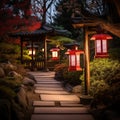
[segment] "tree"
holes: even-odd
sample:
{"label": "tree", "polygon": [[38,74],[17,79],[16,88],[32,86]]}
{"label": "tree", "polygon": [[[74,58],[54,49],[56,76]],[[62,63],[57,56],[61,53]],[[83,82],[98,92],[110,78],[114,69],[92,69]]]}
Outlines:
{"label": "tree", "polygon": [[32,4],[31,2],[32,6],[33,14],[34,15],[38,17],[39,17],[40,21],[41,20],[43,26],[46,22],[47,20],[47,19],[51,18],[52,14],[50,10],[52,9],[53,5],[54,4],[55,4],[57,0],[32,0]]}
{"label": "tree", "polygon": [[[101,0],[97,0],[99,1],[93,0],[85,0],[87,1],[82,0],[82,2],[80,1],[81,6],[82,4],[81,11],[82,15],[84,15],[86,19],[93,18],[91,19],[96,20],[93,22],[96,22],[104,29],[119,37],[120,37],[120,26],[119,28],[120,24],[120,8],[117,6],[120,6],[120,1],[118,0],[103,0],[105,1]],[[88,1],[90,2],[87,2]]]}
{"label": "tree", "polygon": [[74,29],[72,25],[72,21],[71,17],[74,11],[74,9],[79,10],[80,6],[80,4],[76,4],[76,0],[58,0],[57,5],[56,3],[55,7],[57,11],[53,18],[54,20],[53,24],[54,26],[58,26],[64,29],[66,29],[72,33],[72,37],[74,40],[74,38],[76,39],[80,37],[80,31]]}
{"label": "tree", "polygon": [[0,27],[1,25],[0,30],[0,36],[2,36],[7,33],[10,32],[27,31],[32,31],[37,29],[41,27],[40,21],[38,21],[37,17],[31,16],[31,5],[30,0],[4,0],[4,1],[2,0],[0,6]]}
{"label": "tree", "polygon": [[[58,14],[57,14],[55,19],[56,25],[59,21],[63,22],[60,24],[64,25],[64,19],[67,19],[66,25],[68,23],[70,27],[70,23],[71,24],[69,21],[71,20],[71,17],[73,18],[76,17],[81,19],[82,20],[88,20],[92,18],[93,21],[97,23],[104,29],[119,37],[120,37],[120,10],[119,5],[120,7],[120,1],[118,0],[115,1],[113,0],[95,0],[63,0],[58,3],[61,3],[57,5]],[[68,15],[70,10],[72,11],[72,16]],[[66,12],[66,16],[63,17],[64,9]],[[63,5],[62,3],[63,1]],[[65,10],[64,8],[65,6]],[[68,16],[69,18],[67,18]]]}

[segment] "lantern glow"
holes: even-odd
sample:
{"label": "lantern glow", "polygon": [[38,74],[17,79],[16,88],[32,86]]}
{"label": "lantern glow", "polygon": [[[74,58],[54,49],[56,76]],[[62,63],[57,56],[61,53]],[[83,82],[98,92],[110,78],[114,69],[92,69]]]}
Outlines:
{"label": "lantern glow", "polygon": [[[31,55],[32,55],[32,49],[29,49],[29,50],[28,54]],[[33,55],[37,54],[36,53],[36,50],[34,48],[33,50]]]}
{"label": "lantern glow", "polygon": [[113,39],[112,38],[110,35],[106,34],[96,34],[92,36],[91,39],[91,40],[95,40],[95,58],[105,58],[109,56],[108,53],[108,47],[107,43],[108,45],[107,40]]}
{"label": "lantern glow", "polygon": [[68,70],[71,71],[81,71],[82,69],[80,65],[80,54],[83,54],[83,51],[77,50],[69,50],[65,53],[69,55],[69,66]]}
{"label": "lantern glow", "polygon": [[60,49],[58,48],[53,48],[50,50],[52,53],[52,60],[58,60],[59,58],[58,53]]}

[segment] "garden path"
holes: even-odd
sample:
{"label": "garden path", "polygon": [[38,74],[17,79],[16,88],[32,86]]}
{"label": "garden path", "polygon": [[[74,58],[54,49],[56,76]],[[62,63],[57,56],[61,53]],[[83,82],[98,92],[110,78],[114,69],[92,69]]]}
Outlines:
{"label": "garden path", "polygon": [[69,92],[63,87],[61,82],[54,79],[55,72],[30,72],[35,78],[37,82],[36,81],[35,88],[35,94],[39,94],[40,101],[33,101],[33,104],[34,108],[32,116],[31,115],[31,120],[63,120],[67,119],[72,120],[94,120],[92,116],[89,112],[88,107],[81,104],[80,105],[80,100],[78,96]]}

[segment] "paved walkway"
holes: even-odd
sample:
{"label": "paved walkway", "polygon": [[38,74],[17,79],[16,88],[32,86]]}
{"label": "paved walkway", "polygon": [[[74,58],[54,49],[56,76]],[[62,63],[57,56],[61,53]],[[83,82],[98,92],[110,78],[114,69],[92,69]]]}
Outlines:
{"label": "paved walkway", "polygon": [[88,109],[88,108],[81,104],[80,103],[80,99],[75,95],[71,93],[70,93],[64,89],[61,83],[61,82],[55,80],[54,77],[54,72],[30,72],[35,78],[37,82],[35,85],[35,94],[39,94],[40,100],[38,101],[33,101],[34,110],[32,115],[31,120],[63,120],[67,119],[72,120],[94,120],[92,116],[89,114]]}

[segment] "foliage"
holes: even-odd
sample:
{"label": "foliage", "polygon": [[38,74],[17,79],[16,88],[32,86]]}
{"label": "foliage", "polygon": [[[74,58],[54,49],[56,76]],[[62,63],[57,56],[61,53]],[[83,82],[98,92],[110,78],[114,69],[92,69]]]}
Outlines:
{"label": "foliage", "polygon": [[61,63],[63,64],[57,64],[55,67],[55,78],[59,80],[63,80],[64,84],[66,85],[68,83],[72,85],[73,86],[80,84],[81,84],[81,80],[79,78],[82,73],[83,72],[77,71],[68,71],[68,65],[65,63]]}
{"label": "foliage", "polygon": [[81,83],[81,80],[79,79],[81,74],[83,73],[79,71],[67,71],[63,73],[64,79],[65,79],[65,83],[68,83],[73,86],[78,85],[82,84]]}
{"label": "foliage", "polygon": [[[93,102],[92,105],[101,105],[99,104],[106,105],[104,106],[111,108],[109,109],[114,109],[118,110],[119,103],[120,97],[120,81],[120,64],[118,60],[113,60],[108,58],[102,59],[98,58],[94,60],[90,63],[90,82],[91,84],[89,92],[90,95],[94,96]],[[82,81],[83,80],[83,76],[81,76]]]}
{"label": "foliage", "polygon": [[0,29],[0,36],[1,36],[9,32],[17,32],[21,30],[24,31],[26,30],[31,31],[35,30],[39,28],[40,28],[40,23],[37,19],[36,17],[30,15],[33,13],[31,13],[30,0],[23,0],[25,1],[17,0],[11,0],[13,1],[3,0],[5,1],[1,1],[0,10],[0,19],[1,17],[0,26],[1,26]]}
{"label": "foliage", "polygon": [[2,99],[6,99],[5,98],[9,100],[11,100],[17,96],[17,94],[10,88],[6,86],[0,86],[0,95]]}
{"label": "foliage", "polygon": [[20,47],[17,45],[12,44],[3,42],[0,44],[0,54],[1,52],[0,57],[0,61],[2,62],[9,61],[13,61],[17,59],[18,59],[18,58],[20,54]]}
{"label": "foliage", "polygon": [[55,70],[54,68],[55,74],[55,78],[59,80],[64,80],[64,78],[63,74],[66,70],[67,72],[67,64],[66,63],[63,63],[55,65]]}
{"label": "foliage", "polygon": [[[63,27],[63,28],[68,30],[72,32],[73,34],[72,18],[71,20],[72,12],[73,9],[72,8],[73,4],[75,4],[69,0],[58,0],[58,2],[55,6],[55,7],[57,11],[53,18],[54,19],[54,23],[52,23],[56,26],[58,26]],[[70,5],[71,7],[69,7]]]}
{"label": "foliage", "polygon": [[[21,87],[21,82],[19,81],[15,81],[14,78],[11,78],[7,77],[3,79],[0,79],[0,84],[1,86],[5,86],[11,88],[14,92],[18,92],[19,90],[20,85]],[[10,80],[11,79],[13,80]]]}
{"label": "foliage", "polygon": [[[111,48],[109,51],[110,57],[115,60],[119,60],[120,62],[120,53],[119,55],[120,51],[120,48],[118,47],[114,47],[116,48]],[[119,45],[119,44],[118,43],[118,45]]]}
{"label": "foliage", "polygon": [[[118,82],[120,79],[120,66],[119,61],[105,58],[104,60],[103,58],[101,59],[98,58],[96,59],[91,62],[90,63],[90,80],[91,86],[90,93],[92,93],[92,95],[96,94],[98,90],[99,91],[101,88],[102,86],[104,90],[104,87],[108,87],[108,86],[113,84],[114,83]],[[83,75],[80,77],[82,81],[83,79],[84,81],[84,75]]]}
{"label": "foliage", "polygon": [[115,81],[112,80],[117,76],[118,76],[118,75],[120,71],[119,68],[120,70],[120,65],[118,61],[117,60],[105,59],[95,59],[94,61],[90,63],[90,68],[91,80],[90,78],[91,83],[95,81],[96,80],[103,80],[108,84],[110,84]]}
{"label": "foliage", "polygon": [[90,86],[89,94],[93,96],[97,94],[98,92],[106,90],[108,87],[109,89],[109,85],[107,83],[106,84],[104,80],[96,80],[95,82],[91,83],[91,88]]}
{"label": "foliage", "polygon": [[[50,10],[52,10],[54,6],[52,5],[56,3],[56,0],[32,0],[31,4],[32,2],[32,7],[33,15],[39,17],[40,21],[41,20],[43,26],[47,21],[48,23],[48,19],[50,23],[52,20],[53,11]],[[46,18],[47,16],[47,20]]]}
{"label": "foliage", "polygon": [[61,36],[55,36],[50,39],[53,40],[49,43],[55,45],[61,48],[62,48],[64,44],[70,43],[74,41],[70,38],[65,37]]}

